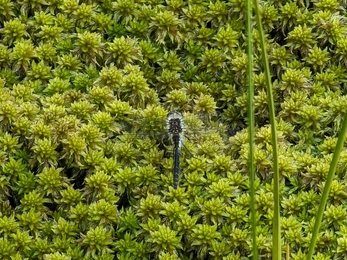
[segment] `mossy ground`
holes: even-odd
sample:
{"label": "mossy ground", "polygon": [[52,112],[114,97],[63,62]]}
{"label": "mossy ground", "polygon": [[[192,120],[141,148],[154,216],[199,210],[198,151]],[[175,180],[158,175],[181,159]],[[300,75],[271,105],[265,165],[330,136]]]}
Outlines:
{"label": "mossy ground", "polygon": [[[0,259],[249,259],[251,251],[247,162],[248,152],[246,121],[247,112],[245,34],[245,1],[165,0],[29,0],[16,1],[0,0]],[[260,1],[272,73],[279,134],[283,252],[293,259],[305,259],[320,197],[347,104],[347,36],[345,1],[329,0],[307,1],[276,1]],[[273,208],[271,177],[272,153],[265,84],[259,49],[259,35],[254,30],[255,61],[256,162],[257,170],[258,242],[260,259],[271,259],[271,235]],[[346,151],[344,149],[332,186],[317,245],[315,259],[343,259],[347,258]],[[170,147],[163,135],[167,112],[175,109],[184,112],[189,153],[183,150],[181,186],[176,190],[172,188],[172,160],[166,151]]]}

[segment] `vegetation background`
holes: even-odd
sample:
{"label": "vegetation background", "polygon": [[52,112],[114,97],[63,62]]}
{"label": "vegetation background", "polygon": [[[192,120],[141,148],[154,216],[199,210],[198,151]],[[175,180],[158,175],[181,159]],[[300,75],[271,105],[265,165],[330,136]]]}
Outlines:
{"label": "vegetation background", "polygon": [[[248,167],[247,100],[246,12],[243,0],[214,1],[196,0],[121,0],[117,1],[33,0],[14,1],[0,0],[0,259],[9,259],[249,259],[252,253]],[[346,1],[329,0],[307,1],[260,1],[259,6],[267,41],[277,121],[280,181],[280,196],[283,256],[298,260],[306,258],[320,199],[347,106],[346,85],[347,44]],[[257,222],[257,240],[260,259],[271,259],[273,210],[272,151],[266,85],[260,51],[260,38],[254,22],[255,147]],[[316,248],[315,259],[347,259],[346,167],[347,152],[344,148],[333,180]],[[181,186],[176,190],[172,188],[170,148],[163,135],[167,112],[175,109],[183,111],[188,139],[186,145],[190,153],[183,151]]]}

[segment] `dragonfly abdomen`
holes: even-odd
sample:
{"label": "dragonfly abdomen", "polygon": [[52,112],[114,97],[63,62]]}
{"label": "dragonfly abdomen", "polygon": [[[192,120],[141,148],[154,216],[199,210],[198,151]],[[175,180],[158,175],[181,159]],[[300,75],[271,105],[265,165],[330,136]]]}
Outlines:
{"label": "dragonfly abdomen", "polygon": [[180,173],[180,143],[179,136],[173,136],[172,138],[174,142],[174,154],[173,171],[173,185],[175,189],[177,189],[179,181]]}

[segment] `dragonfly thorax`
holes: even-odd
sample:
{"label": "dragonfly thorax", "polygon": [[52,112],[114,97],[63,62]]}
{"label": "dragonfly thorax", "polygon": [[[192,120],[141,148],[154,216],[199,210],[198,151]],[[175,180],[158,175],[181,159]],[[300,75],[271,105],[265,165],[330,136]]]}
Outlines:
{"label": "dragonfly thorax", "polygon": [[183,135],[184,126],[183,125],[183,117],[181,113],[177,111],[171,111],[167,116],[167,127],[168,131],[172,138],[175,136],[181,138]]}

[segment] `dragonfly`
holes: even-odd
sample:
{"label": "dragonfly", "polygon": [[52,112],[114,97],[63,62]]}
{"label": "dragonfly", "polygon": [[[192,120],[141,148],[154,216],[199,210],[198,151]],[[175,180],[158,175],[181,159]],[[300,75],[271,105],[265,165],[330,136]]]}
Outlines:
{"label": "dragonfly", "polygon": [[182,145],[183,145],[184,127],[183,117],[181,113],[177,111],[172,111],[168,113],[166,121],[167,125],[167,130],[170,135],[172,142],[174,146],[173,161],[173,185],[174,189],[177,189],[179,181],[180,173],[180,157]]}
{"label": "dragonfly", "polygon": [[[136,153],[135,157],[132,157],[132,162],[145,162],[142,160],[152,161],[143,157],[151,154],[148,147],[152,147],[157,146],[159,152],[164,152],[166,158],[172,158],[171,170],[173,183],[173,188],[177,189],[179,186],[181,171],[181,167],[180,163],[183,153],[182,149],[190,154],[189,159],[196,159],[200,156],[211,159],[211,157],[218,153],[220,154],[224,148],[225,138],[223,138],[223,141],[219,140],[220,136],[227,135],[226,130],[223,126],[201,120],[197,114],[186,112],[183,114],[177,110],[169,111],[161,110],[157,114],[153,112],[155,109],[147,108],[144,110],[140,111],[129,119],[130,124],[126,124],[122,128],[121,134],[117,139],[124,145],[134,146],[139,151],[143,151],[142,147],[147,147],[145,153]],[[124,156],[127,157],[130,153],[116,154],[119,160],[124,160]],[[156,166],[163,165],[161,161],[152,162]],[[209,128],[205,127],[208,123]]]}

